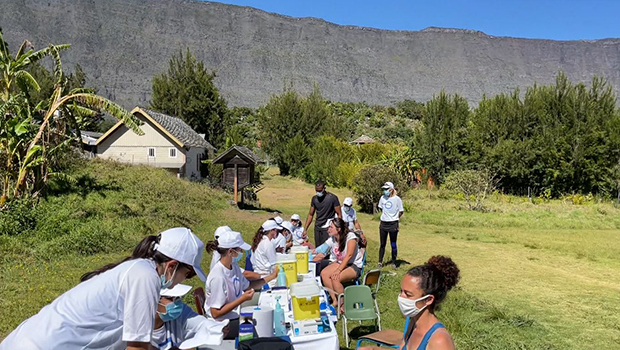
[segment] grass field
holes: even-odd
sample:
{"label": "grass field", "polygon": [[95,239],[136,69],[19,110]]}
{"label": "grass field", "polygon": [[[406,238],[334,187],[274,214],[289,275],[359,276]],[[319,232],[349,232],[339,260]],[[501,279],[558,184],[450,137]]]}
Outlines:
{"label": "grass field", "polygon": [[[574,205],[567,202],[553,201],[534,205],[521,198],[495,195],[488,204],[489,213],[463,211],[463,202],[452,199],[441,199],[433,192],[412,191],[405,198],[406,211],[399,237],[399,257],[408,263],[395,270],[386,267],[379,296],[383,328],[401,329],[404,322],[396,302],[400,280],[409,266],[423,262],[434,254],[450,255],[462,270],[460,285],[450,293],[439,315],[453,336],[459,349],[620,349],[620,211],[609,204]],[[78,282],[82,273],[125,256],[142,235],[178,225],[189,225],[204,240],[210,240],[215,227],[225,224],[240,230],[248,240],[264,219],[273,215],[267,211],[240,211],[226,205],[227,196],[200,185],[177,180],[163,171],[142,167],[124,167],[102,162],[96,162],[75,173],[89,174],[91,190],[50,197],[36,209],[37,226],[21,235],[0,235],[0,308],[3,312],[0,324],[0,340],[23,320]],[[265,179],[265,187],[258,195],[263,207],[283,212],[283,217],[296,213],[305,218],[314,187],[298,180],[272,175]],[[360,222],[369,240],[368,268],[376,267],[379,218],[361,213]],[[350,194],[347,190],[333,189],[341,199]],[[206,254],[202,265],[207,268],[210,257]],[[189,283],[198,287],[200,281],[193,279]],[[353,330],[354,335],[369,328]]]}

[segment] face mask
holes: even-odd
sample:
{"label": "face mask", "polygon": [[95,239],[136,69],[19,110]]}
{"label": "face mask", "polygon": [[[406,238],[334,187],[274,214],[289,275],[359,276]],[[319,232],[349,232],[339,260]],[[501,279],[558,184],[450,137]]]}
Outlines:
{"label": "face mask", "polygon": [[242,251],[241,253],[237,253],[239,254],[231,260],[233,260],[233,263],[237,263],[242,260],[242,258],[244,254]]}
{"label": "face mask", "polygon": [[344,206],[343,208],[345,212],[349,212],[349,211],[351,207],[347,206]]}
{"label": "face mask", "polygon": [[388,190],[384,190],[384,193],[383,191],[384,196],[389,197],[390,195],[390,191]]}
{"label": "face mask", "polygon": [[178,267],[178,264],[177,264],[171,276],[170,280],[166,281],[165,272],[167,268],[165,269],[164,274],[160,276],[160,279],[161,289],[166,289],[170,287],[172,285],[174,276]]}
{"label": "face mask", "polygon": [[320,192],[316,192],[317,197],[322,197],[324,196],[324,192],[322,191]]}
{"label": "face mask", "polygon": [[181,314],[183,310],[183,305],[180,299],[177,299],[173,301],[175,302],[170,303],[165,306],[166,310],[166,312],[164,313],[158,312],[159,317],[163,320],[161,321],[168,322],[177,319]]}
{"label": "face mask", "polygon": [[430,295],[425,296],[415,300],[408,299],[400,296],[398,296],[398,305],[401,310],[402,314],[406,317],[413,317],[419,314],[425,309],[427,305],[421,308],[417,308],[416,305],[417,302],[427,299]]}

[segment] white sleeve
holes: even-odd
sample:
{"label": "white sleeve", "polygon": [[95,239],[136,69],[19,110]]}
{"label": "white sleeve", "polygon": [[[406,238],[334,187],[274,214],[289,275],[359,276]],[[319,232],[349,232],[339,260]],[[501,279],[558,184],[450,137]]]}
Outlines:
{"label": "white sleeve", "polygon": [[276,254],[275,247],[269,246],[266,250],[266,257],[270,265],[271,266],[275,265],[276,261]]}
{"label": "white sleeve", "polygon": [[154,326],[154,319],[158,301],[160,296],[160,282],[155,273],[141,269],[134,265],[136,268],[131,267],[121,284],[119,293],[124,305],[123,310],[123,328],[122,341],[129,342],[128,341],[149,343]]}
{"label": "white sleeve", "polygon": [[213,277],[210,282],[210,285],[206,286],[210,292],[206,302],[207,308],[212,308],[219,309],[225,305],[227,300],[226,285],[225,277],[220,275]]}
{"label": "white sleeve", "polygon": [[357,211],[353,210],[352,220],[353,222],[358,219],[357,218],[356,212]]}
{"label": "white sleeve", "polygon": [[384,200],[384,196],[381,196],[380,201],[379,199],[378,207],[379,209],[383,209]]}
{"label": "white sleeve", "polygon": [[239,279],[240,283],[240,289],[242,292],[246,290],[250,285],[250,281],[243,275],[243,271],[237,266],[238,270],[236,273]]}

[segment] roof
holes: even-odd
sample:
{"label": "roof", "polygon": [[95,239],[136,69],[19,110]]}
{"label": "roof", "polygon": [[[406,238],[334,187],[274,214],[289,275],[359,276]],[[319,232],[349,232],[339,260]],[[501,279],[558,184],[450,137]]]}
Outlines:
{"label": "roof", "polygon": [[[137,113],[141,115],[151,122],[155,127],[159,129],[181,147],[196,147],[215,150],[213,146],[196,132],[180,118],[151,110],[145,108],[137,107],[132,110],[132,114],[136,115]],[[122,123],[120,121],[106,133],[98,139],[97,144],[114,132]]]}
{"label": "roof", "polygon": [[226,163],[230,158],[239,157],[235,154],[241,155],[241,158],[245,158],[252,163],[263,163],[263,160],[261,159],[249,149],[247,147],[234,145],[228,149],[215,158],[213,159],[212,163],[216,164],[219,163]]}
{"label": "roof", "polygon": [[363,144],[374,143],[375,141],[375,140],[366,135],[362,135],[353,141],[350,142],[353,144]]}

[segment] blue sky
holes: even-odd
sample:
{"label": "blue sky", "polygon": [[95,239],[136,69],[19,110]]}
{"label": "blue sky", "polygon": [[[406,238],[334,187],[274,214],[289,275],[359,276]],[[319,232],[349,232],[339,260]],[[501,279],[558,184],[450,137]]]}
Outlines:
{"label": "blue sky", "polygon": [[490,35],[563,40],[596,39],[615,37],[620,39],[620,0],[443,0],[268,0],[224,0],[218,2],[258,8],[267,11],[295,17],[318,17],[337,24],[362,26],[396,30],[420,30],[430,26],[480,30]]}

